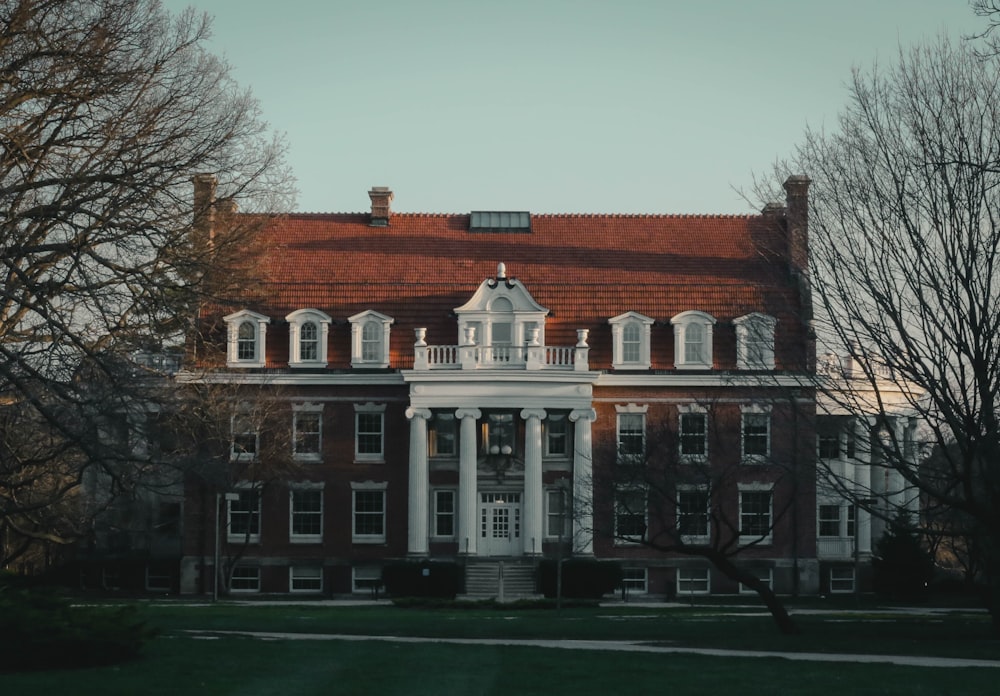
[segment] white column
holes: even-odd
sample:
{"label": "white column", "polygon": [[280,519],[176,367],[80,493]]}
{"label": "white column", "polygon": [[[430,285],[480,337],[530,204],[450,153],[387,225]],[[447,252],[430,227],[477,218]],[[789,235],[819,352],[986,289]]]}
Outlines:
{"label": "white column", "polygon": [[[873,499],[873,488],[871,460],[871,433],[867,422],[863,421],[860,425],[854,424],[855,450],[854,470],[853,476],[855,495],[856,499]],[[873,548],[872,537],[873,533],[871,513],[856,504],[855,511],[856,537],[858,541],[858,554],[870,554]]]}
{"label": "white column", "polygon": [[543,499],[542,455],[542,433],[541,420],[547,415],[543,409],[526,409],[521,411],[521,418],[526,420],[525,453],[524,459],[525,463],[523,513],[523,537],[525,555],[541,555],[544,535],[543,520],[544,516]]}
{"label": "white column", "polygon": [[410,407],[406,411],[406,417],[411,420],[410,433],[408,510],[408,555],[425,556],[428,552],[428,527],[429,515],[428,510],[429,490],[427,446],[427,422],[431,415],[431,410]]}
{"label": "white column", "polygon": [[595,409],[580,409],[570,412],[569,419],[575,424],[573,482],[573,555],[593,555],[593,483],[592,452],[592,425],[597,415]]}
{"label": "white column", "polygon": [[473,555],[477,553],[478,506],[477,493],[477,445],[476,422],[482,415],[480,409],[458,409],[455,414],[460,422],[460,441],[458,523],[457,536],[459,547],[459,553]]}

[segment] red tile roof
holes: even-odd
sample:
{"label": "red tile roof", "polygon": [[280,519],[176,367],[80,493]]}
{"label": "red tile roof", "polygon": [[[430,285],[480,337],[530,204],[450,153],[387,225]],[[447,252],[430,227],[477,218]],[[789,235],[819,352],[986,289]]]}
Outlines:
{"label": "red tile roof", "polygon": [[[726,346],[730,320],[756,310],[778,317],[778,332],[788,338],[791,351],[802,340],[798,295],[784,260],[787,244],[780,216],[532,215],[530,233],[469,232],[469,215],[393,214],[389,227],[369,227],[367,214],[294,214],[275,220],[263,230],[266,253],[260,264],[260,290],[267,299],[248,307],[279,320],[295,309],[318,308],[340,321],[370,308],[393,317],[391,353],[393,367],[412,365],[413,328],[426,327],[429,344],[455,344],[459,339],[453,309],[465,303],[483,280],[494,276],[500,261],[551,314],[546,324],[547,345],[573,345],[578,328],[590,328],[591,366],[597,369],[610,367],[611,356],[609,318],[633,310],[667,323],[674,314],[693,308],[717,317],[716,339]],[[653,326],[654,367],[668,369],[672,364],[672,332],[670,326]],[[336,325],[331,333],[331,367],[349,367],[345,336],[350,329]],[[282,332],[268,330],[269,358],[279,366],[283,359],[271,350]]]}

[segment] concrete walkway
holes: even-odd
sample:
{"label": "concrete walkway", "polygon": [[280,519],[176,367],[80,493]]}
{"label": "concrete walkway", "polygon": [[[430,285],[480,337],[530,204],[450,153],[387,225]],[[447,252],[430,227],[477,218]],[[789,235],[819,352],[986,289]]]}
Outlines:
{"label": "concrete walkway", "polygon": [[207,639],[221,635],[243,636],[266,640],[351,641],[391,642],[400,643],[434,643],[468,645],[534,647],[541,648],[622,652],[637,652],[663,654],[691,654],[727,657],[775,658],[806,661],[889,664],[918,667],[977,667],[1000,668],[1000,661],[972,659],[915,656],[748,651],[662,646],[639,642],[582,640],[492,639],[461,639],[391,636],[380,636],[233,631],[186,631],[198,637]]}

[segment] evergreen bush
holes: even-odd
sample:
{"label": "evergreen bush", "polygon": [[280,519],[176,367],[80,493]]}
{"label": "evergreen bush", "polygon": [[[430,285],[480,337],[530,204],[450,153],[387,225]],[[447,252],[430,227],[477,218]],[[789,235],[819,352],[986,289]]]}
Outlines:
{"label": "evergreen bush", "polygon": [[[621,583],[622,573],[620,564],[613,561],[601,561],[586,559],[569,559],[562,562],[562,594],[563,598],[582,599],[598,599],[615,589]],[[538,567],[539,587],[546,598],[556,597],[557,575],[557,562],[553,560],[543,560]]]}
{"label": "evergreen bush", "polygon": [[462,574],[459,566],[455,563],[435,562],[401,562],[389,564],[383,568],[382,581],[386,592],[392,597],[428,597],[454,599],[461,589]]}

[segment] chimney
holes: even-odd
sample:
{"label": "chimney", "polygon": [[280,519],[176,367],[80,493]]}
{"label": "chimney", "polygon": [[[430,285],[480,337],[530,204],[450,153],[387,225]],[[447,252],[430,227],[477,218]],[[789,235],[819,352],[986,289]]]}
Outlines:
{"label": "chimney", "polygon": [[389,225],[391,215],[390,208],[390,204],[393,198],[393,194],[388,187],[380,186],[375,186],[368,192],[371,200],[371,207],[370,226],[379,227],[385,227]]}
{"label": "chimney", "polygon": [[785,182],[786,198],[789,259],[793,269],[804,272],[808,269],[809,246],[808,239],[808,189],[811,182],[806,175],[791,175]]}
{"label": "chimney", "polygon": [[217,183],[217,179],[214,174],[206,173],[199,173],[192,177],[194,191],[193,200],[193,235],[196,241],[207,243],[212,239],[214,233],[215,217],[215,199]]}

